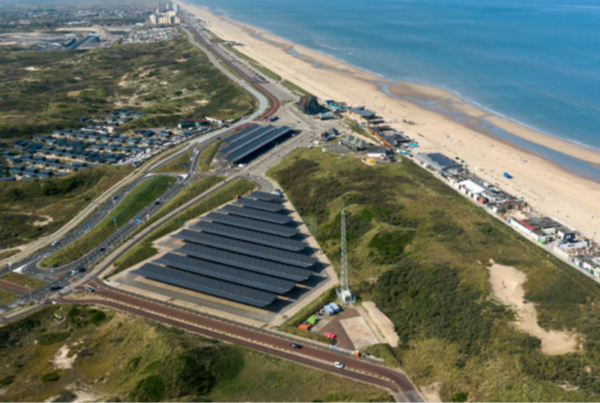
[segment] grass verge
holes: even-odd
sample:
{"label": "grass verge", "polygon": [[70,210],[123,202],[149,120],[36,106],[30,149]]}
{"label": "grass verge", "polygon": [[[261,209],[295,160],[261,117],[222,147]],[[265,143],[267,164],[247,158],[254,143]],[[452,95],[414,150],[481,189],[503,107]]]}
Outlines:
{"label": "grass verge", "polygon": [[21,251],[18,249],[12,249],[14,250],[10,250],[0,253],[0,260],[2,260],[14,255],[18,254]]}
{"label": "grass verge", "polygon": [[45,281],[32,277],[14,272],[10,272],[0,278],[2,280],[34,290],[42,287],[48,283]]}
{"label": "grass verge", "polygon": [[[77,259],[96,247],[116,231],[120,227],[126,223],[145,207],[152,202],[162,194],[175,182],[176,178],[162,176],[158,176],[147,179],[131,191],[112,212],[88,233],[73,243],[51,256],[43,260],[41,264],[44,268],[52,265],[61,266]],[[114,219],[117,220],[115,225]]]}
{"label": "grass verge", "polygon": [[190,169],[190,165],[189,161],[192,154],[193,149],[189,149],[191,150],[186,151],[162,165],[152,173],[188,173]]}
{"label": "grass verge", "polygon": [[1,289],[0,290],[0,306],[7,304],[19,298],[20,297],[16,293]]}
{"label": "grass verge", "polygon": [[226,185],[212,194],[200,200],[188,209],[169,220],[147,236],[140,242],[115,262],[115,269],[111,275],[112,276],[145,260],[155,255],[158,251],[152,244],[152,242],[182,227],[186,221],[197,217],[232,200],[232,191],[236,194],[242,195],[247,193],[251,190],[255,189],[255,184],[245,179],[236,179],[235,181]]}
{"label": "grass verge", "polygon": [[198,158],[198,164],[196,170],[200,172],[209,172],[214,168],[210,165],[223,141],[222,139],[215,141],[215,142],[204,149],[201,154]]}
{"label": "grass verge", "polygon": [[299,86],[290,81],[284,79],[281,83],[284,86],[293,92],[300,96],[307,95],[311,95],[310,93]]}
{"label": "grass verge", "polygon": [[269,78],[276,81],[280,81],[281,80],[281,76],[280,76],[274,72],[258,63],[258,62],[253,61],[249,61],[249,64],[254,68]]}

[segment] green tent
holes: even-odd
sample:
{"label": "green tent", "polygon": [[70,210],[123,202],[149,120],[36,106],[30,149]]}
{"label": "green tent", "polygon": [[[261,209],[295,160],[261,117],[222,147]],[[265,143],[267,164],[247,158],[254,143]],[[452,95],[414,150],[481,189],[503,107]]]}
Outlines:
{"label": "green tent", "polygon": [[318,319],[315,315],[313,315],[307,319],[307,322],[314,326]]}

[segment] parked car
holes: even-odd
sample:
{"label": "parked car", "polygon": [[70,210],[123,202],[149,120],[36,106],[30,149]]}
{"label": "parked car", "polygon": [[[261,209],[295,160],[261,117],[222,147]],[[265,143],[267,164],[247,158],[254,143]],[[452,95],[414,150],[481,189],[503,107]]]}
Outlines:
{"label": "parked car", "polygon": [[88,270],[84,267],[81,267],[77,270],[80,272],[85,272]]}
{"label": "parked car", "polygon": [[302,347],[302,346],[296,343],[291,343],[290,346],[295,349],[301,349]]}
{"label": "parked car", "polygon": [[343,363],[339,362],[334,362],[332,365],[337,368],[340,369],[342,369],[346,366]]}
{"label": "parked car", "polygon": [[56,291],[62,289],[62,286],[54,285],[56,286],[51,286],[51,290],[50,288],[51,291]]}

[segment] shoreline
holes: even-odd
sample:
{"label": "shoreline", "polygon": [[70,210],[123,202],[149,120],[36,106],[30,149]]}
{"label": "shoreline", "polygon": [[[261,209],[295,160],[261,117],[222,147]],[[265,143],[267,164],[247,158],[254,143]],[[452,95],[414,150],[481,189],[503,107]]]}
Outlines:
{"label": "shoreline", "polygon": [[[183,3],[179,4],[185,9],[208,23],[207,28],[225,40],[235,40],[243,43],[237,49],[279,75],[322,99],[335,99],[355,106],[363,105],[376,112],[391,126],[418,140],[421,152],[441,152],[450,157],[459,156],[484,179],[493,184],[497,184],[515,196],[522,197],[540,212],[568,223],[590,237],[600,228],[600,207],[593,201],[600,196],[600,154],[592,149],[541,133],[477,107],[442,89],[406,82],[395,82],[348,64],[325,53],[293,43],[262,29],[212,14],[206,7]],[[394,90],[395,94],[385,94],[382,84]],[[509,181],[501,176],[507,171],[514,177]],[[505,138],[513,135],[520,143]],[[403,119],[411,121],[414,125],[403,124]],[[585,175],[586,170],[591,171],[592,175]],[[568,166],[575,162],[576,169]]]}

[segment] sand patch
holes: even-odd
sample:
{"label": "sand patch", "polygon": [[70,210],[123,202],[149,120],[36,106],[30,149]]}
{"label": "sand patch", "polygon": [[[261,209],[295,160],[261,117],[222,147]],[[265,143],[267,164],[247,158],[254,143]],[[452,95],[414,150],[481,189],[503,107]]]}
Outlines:
{"label": "sand patch", "polygon": [[47,215],[43,215],[41,216],[44,220],[37,221],[33,222],[33,225],[36,226],[42,227],[47,225],[53,222],[53,217]]}
{"label": "sand patch", "polygon": [[58,351],[49,361],[54,365],[54,369],[71,369],[77,357],[77,354],[72,355],[74,356],[69,357],[70,347],[65,343]]}
{"label": "sand patch", "polygon": [[541,349],[544,353],[553,355],[570,353],[578,351],[578,345],[577,334],[561,331],[547,331],[539,326],[537,322],[537,312],[534,304],[530,303],[525,303],[523,285],[526,280],[526,275],[522,272],[512,267],[500,265],[494,263],[489,270],[490,274],[490,281],[494,297],[504,304],[509,306],[517,312],[518,316],[516,323],[516,327],[541,340]]}
{"label": "sand patch", "polygon": [[79,95],[82,91],[80,90],[78,91],[71,91],[67,93],[67,96],[70,97],[75,97],[79,96]]}
{"label": "sand patch", "polygon": [[375,326],[377,331],[378,331],[385,341],[387,343],[392,347],[396,347],[401,343],[398,335],[395,331],[395,327],[392,321],[378,308],[374,302],[369,301],[365,301],[361,304],[368,316]]}
{"label": "sand patch", "polygon": [[442,382],[436,382],[430,385],[421,387],[421,395],[425,402],[443,402],[440,396],[440,392],[443,384]]}
{"label": "sand patch", "polygon": [[28,71],[39,71],[40,69],[40,68],[32,66],[28,66],[30,67],[26,67],[25,70]]}

